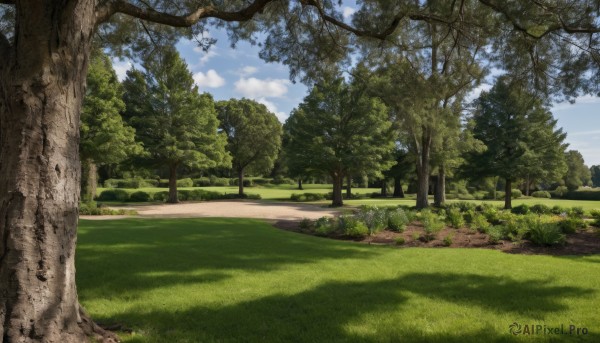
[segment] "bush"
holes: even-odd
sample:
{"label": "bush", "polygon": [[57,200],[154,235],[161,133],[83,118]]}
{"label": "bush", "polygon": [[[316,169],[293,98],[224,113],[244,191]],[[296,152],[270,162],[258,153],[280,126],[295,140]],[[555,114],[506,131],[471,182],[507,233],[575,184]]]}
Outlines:
{"label": "bush", "polygon": [[551,198],[551,196],[550,192],[546,191],[536,191],[532,193],[531,196],[537,198]]}
{"label": "bush", "polygon": [[551,212],[552,214],[559,215],[565,214],[569,211],[567,209],[558,205],[556,205],[552,207]]}
{"label": "bush", "polygon": [[489,222],[495,225],[499,224],[500,220],[500,213],[501,213],[498,208],[491,205],[485,205],[487,206],[482,206],[482,210],[481,208],[483,214]]}
{"label": "bush", "polygon": [[304,193],[302,194],[292,194],[290,198],[292,201],[301,202],[312,201],[316,201],[325,199],[325,197],[323,194],[315,193]]}
{"label": "bush", "polygon": [[405,243],[405,238],[401,236],[396,238],[395,239],[395,244],[398,245],[404,245]]}
{"label": "bush", "polygon": [[276,176],[271,182],[276,185],[285,184],[294,184],[297,182],[294,180],[289,178],[285,178],[280,176]]}
{"label": "bush", "polygon": [[[228,186],[233,185],[233,184],[229,178],[220,178],[211,175],[209,178],[210,184],[212,186]],[[234,184],[237,185],[237,184],[238,183]],[[245,186],[247,185],[245,184],[244,184]]]}
{"label": "bush", "polygon": [[502,241],[503,235],[503,231],[501,226],[490,226],[487,232],[488,236],[488,242],[492,244],[496,244],[500,242],[501,239]]}
{"label": "bush", "polygon": [[120,179],[107,179],[104,183],[104,187],[109,188],[125,188],[134,189],[146,187],[158,187],[158,181],[151,179],[144,179],[137,177],[136,178]]}
{"label": "bush", "polygon": [[404,231],[406,226],[409,222],[408,218],[404,210],[400,209],[396,209],[388,212],[387,217],[387,228],[392,231],[400,232]]}
{"label": "bush", "polygon": [[168,198],[169,192],[167,191],[161,191],[159,192],[155,192],[152,196],[153,200],[156,201],[166,201]]}
{"label": "bush", "polygon": [[568,216],[573,217],[583,218],[584,214],[584,211],[582,207],[576,206],[578,207],[573,207],[568,210],[567,213]]}
{"label": "bush", "polygon": [[[342,198],[345,199],[360,199],[365,197],[364,195],[353,193],[348,197],[345,191],[343,192],[342,193]],[[325,199],[330,200],[334,199],[333,198],[333,192],[330,192],[324,195]]]}
{"label": "bush", "polygon": [[136,211],[122,209],[114,210],[107,207],[101,207],[103,206],[98,207],[96,202],[83,202],[85,203],[80,203],[79,208],[79,214],[82,215],[125,215],[130,214],[132,215],[137,214]]}
{"label": "bush", "polygon": [[567,187],[565,186],[558,186],[555,190],[551,192],[552,197],[556,197],[561,198],[569,191]]}
{"label": "bush", "polygon": [[461,228],[465,225],[465,221],[462,214],[459,209],[455,208],[451,208],[446,211],[446,218],[448,223],[453,227],[457,229]]}
{"label": "bush", "polygon": [[471,228],[479,231],[483,233],[486,233],[491,225],[483,214],[477,213],[475,213],[471,224]]}
{"label": "bush", "polygon": [[530,211],[529,206],[525,204],[521,204],[512,208],[511,211],[512,213],[520,215],[524,215],[530,213]]}
{"label": "bush", "polygon": [[448,247],[452,245],[453,242],[452,237],[453,239],[452,235],[450,235],[446,236],[443,240],[443,245]]}
{"label": "bush", "polygon": [[600,191],[596,190],[579,190],[577,191],[570,191],[563,195],[562,197],[566,199],[575,200],[600,200]]}
{"label": "bush", "polygon": [[426,241],[430,241],[435,239],[437,235],[445,226],[443,218],[432,212],[428,210],[422,210],[421,213],[421,221],[424,227],[425,235],[424,237]]}
{"label": "bush", "polygon": [[573,217],[569,216],[558,222],[558,225],[562,233],[567,234],[571,234],[576,233],[577,229],[582,228],[586,228],[587,224],[583,218]]}
{"label": "bush", "polygon": [[546,214],[551,214],[553,209],[548,206],[543,204],[536,204],[530,207],[530,211],[533,213],[545,215]]}
{"label": "bush", "polygon": [[138,191],[133,193],[129,196],[129,197],[128,201],[135,202],[146,202],[150,200],[151,199],[151,195],[149,193],[142,191]]}
{"label": "bush", "polygon": [[209,178],[205,177],[200,177],[202,178],[193,179],[193,186],[196,187],[206,187],[211,186],[211,181]]}
{"label": "bush", "polygon": [[314,225],[313,221],[307,218],[303,218],[300,222],[299,224],[299,228],[305,230],[313,230],[315,226]]}
{"label": "bush", "polygon": [[194,185],[193,180],[190,178],[183,178],[185,179],[180,179],[176,181],[177,188],[178,187],[193,187]]}
{"label": "bush", "polygon": [[475,203],[463,201],[461,201],[457,202],[451,203],[445,206],[446,210],[453,209],[457,209],[461,212],[473,211],[478,207]]}
{"label": "bush", "polygon": [[100,201],[119,201],[124,202],[128,200],[129,199],[129,195],[127,191],[120,189],[109,189],[101,192],[97,199]]}
{"label": "bush", "polygon": [[592,210],[591,209],[590,214],[594,220],[594,221],[591,225],[595,226],[596,227],[600,227],[600,211],[598,210]]}
{"label": "bush", "polygon": [[511,192],[511,198],[515,199],[518,198],[522,197],[523,194],[522,193],[519,189],[512,189]]}
{"label": "bush", "polygon": [[[253,185],[252,180],[250,179],[244,179],[243,182],[243,186],[246,187],[252,187]],[[231,185],[239,186],[239,179],[237,178],[233,178],[235,179],[231,179]]]}
{"label": "bush", "polygon": [[320,217],[315,223],[315,228],[314,230],[315,234],[322,236],[328,236],[335,232],[337,229],[337,220],[334,218]]}
{"label": "bush", "polygon": [[354,216],[350,215],[346,215],[338,217],[338,229],[345,235],[349,237],[357,238],[361,238],[367,236],[370,232],[370,230],[365,223],[362,222]]}
{"label": "bush", "polygon": [[544,222],[538,219],[537,221],[530,223],[529,238],[534,244],[543,246],[552,245],[565,244],[565,237],[558,225],[555,223],[548,222]]}
{"label": "bush", "polygon": [[512,241],[519,241],[527,236],[530,228],[530,223],[540,219],[535,215],[526,215],[517,217],[508,213],[504,216],[504,222],[502,226],[502,239],[509,239]]}
{"label": "bush", "polygon": [[358,212],[355,216],[358,220],[365,224],[368,229],[370,235],[378,232],[382,230],[386,227],[388,223],[387,212],[385,209],[380,209],[376,207],[365,206],[361,206]]}

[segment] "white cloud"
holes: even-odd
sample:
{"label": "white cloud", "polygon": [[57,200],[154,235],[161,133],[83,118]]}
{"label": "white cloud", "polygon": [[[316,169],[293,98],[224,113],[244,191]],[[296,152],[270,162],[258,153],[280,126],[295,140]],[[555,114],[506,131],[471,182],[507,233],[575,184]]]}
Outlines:
{"label": "white cloud", "polygon": [[279,120],[279,121],[283,123],[287,119],[288,115],[284,112],[278,110],[277,106],[272,102],[268,100],[263,97],[263,98],[254,99],[258,102],[265,105],[269,111],[275,114]]}
{"label": "white cloud", "polygon": [[582,104],[599,104],[600,102],[600,97],[599,97],[592,95],[585,95],[583,96],[577,97],[574,104],[569,103],[571,102],[566,101],[559,103],[555,103],[552,108],[552,111],[555,112],[571,109],[573,105]]}
{"label": "white cloud", "polygon": [[220,55],[217,51],[217,47],[215,46],[211,46],[208,51],[205,51],[200,47],[197,46],[193,48],[193,51],[197,53],[202,55],[199,60],[199,66],[201,66],[205,65],[208,61],[214,57]]}
{"label": "white cloud", "polygon": [[245,66],[238,71],[238,74],[243,77],[245,77],[254,74],[258,71],[258,68],[253,66]]}
{"label": "white cloud", "polygon": [[258,79],[253,77],[247,78],[242,77],[237,81],[235,83],[235,91],[241,94],[245,97],[253,99],[266,98],[279,98],[284,96],[288,91],[287,85],[291,82],[286,79]]}
{"label": "white cloud", "polygon": [[466,102],[470,102],[478,98],[483,91],[489,91],[492,87],[492,85],[485,83],[483,83],[478,86],[469,93],[465,98]]}
{"label": "white cloud", "polygon": [[219,88],[225,84],[225,79],[218,74],[214,69],[209,69],[206,74],[199,72],[193,75],[193,78],[196,84],[201,88]]}
{"label": "white cloud", "polygon": [[346,6],[346,7],[343,8],[343,18],[346,19],[353,15],[356,11],[354,8]]}
{"label": "white cloud", "polygon": [[113,69],[114,69],[117,75],[117,77],[119,81],[123,81],[126,77],[126,72],[132,67],[132,63],[128,60],[124,61],[120,61],[117,59],[113,59],[112,61],[113,65]]}

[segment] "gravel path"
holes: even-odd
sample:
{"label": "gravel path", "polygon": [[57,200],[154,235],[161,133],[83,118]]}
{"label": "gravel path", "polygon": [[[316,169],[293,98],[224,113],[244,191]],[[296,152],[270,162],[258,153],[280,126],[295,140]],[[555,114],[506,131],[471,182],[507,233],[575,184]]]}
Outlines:
{"label": "gravel path", "polygon": [[[193,217],[221,217],[244,218],[257,218],[275,220],[298,220],[304,218],[316,219],[325,216],[332,216],[339,213],[338,211],[314,205],[295,203],[280,203],[249,201],[213,201],[209,202],[132,206],[127,208],[138,211],[138,217],[186,218]],[[80,216],[81,219],[90,219],[94,220],[111,219],[117,219],[133,216]]]}

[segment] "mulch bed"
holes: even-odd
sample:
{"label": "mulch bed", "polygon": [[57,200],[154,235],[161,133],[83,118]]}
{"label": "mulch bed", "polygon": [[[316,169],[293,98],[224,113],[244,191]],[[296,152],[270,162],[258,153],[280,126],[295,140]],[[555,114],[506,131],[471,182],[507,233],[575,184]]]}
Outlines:
{"label": "mulch bed", "polygon": [[[560,246],[537,246],[525,240],[521,242],[501,241],[497,244],[490,244],[487,235],[476,231],[465,228],[460,229],[446,228],[441,231],[434,240],[426,242],[421,239],[423,228],[419,225],[409,225],[404,232],[400,233],[386,230],[360,240],[352,239],[343,236],[329,237],[335,239],[352,240],[368,244],[391,245],[401,248],[407,247],[450,248],[484,248],[498,250],[508,253],[523,254],[564,255],[581,255],[600,254],[600,231],[596,228],[589,228],[567,236],[567,244]],[[299,221],[277,221],[272,223],[277,228],[305,234],[314,234],[299,227]],[[452,244],[447,247],[444,243],[444,238],[451,235]],[[395,240],[403,236],[405,243],[401,245],[397,245]]]}

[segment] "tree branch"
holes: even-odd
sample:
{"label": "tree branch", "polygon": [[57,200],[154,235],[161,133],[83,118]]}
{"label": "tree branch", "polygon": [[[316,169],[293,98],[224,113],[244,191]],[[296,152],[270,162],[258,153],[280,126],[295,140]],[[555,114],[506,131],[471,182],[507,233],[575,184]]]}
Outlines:
{"label": "tree branch", "polygon": [[130,3],[124,0],[112,0],[99,5],[96,9],[96,25],[100,24],[108,20],[113,15],[117,13],[121,13],[147,21],[163,24],[175,27],[190,27],[202,19],[207,18],[214,18],[226,21],[245,21],[250,19],[257,13],[262,11],[266,5],[275,0],[256,0],[247,7],[241,10],[233,12],[222,11],[213,6],[207,6],[199,8],[189,14],[179,16],[157,11],[151,8],[141,8]]}
{"label": "tree branch", "polygon": [[15,4],[15,0],[0,0],[0,4],[9,4],[13,5]]}

